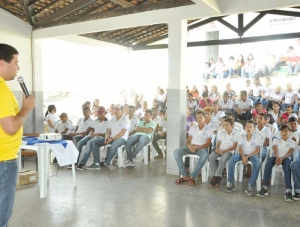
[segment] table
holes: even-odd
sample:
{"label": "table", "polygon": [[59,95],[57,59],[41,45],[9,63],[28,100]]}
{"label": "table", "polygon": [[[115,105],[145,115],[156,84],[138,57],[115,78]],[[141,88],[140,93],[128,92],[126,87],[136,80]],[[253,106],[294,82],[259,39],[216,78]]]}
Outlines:
{"label": "table", "polygon": [[47,196],[47,185],[49,168],[50,156],[50,150],[53,150],[53,152],[58,154],[60,154],[56,156],[59,164],[60,161],[64,162],[63,163],[63,165],[72,165],[72,169],[73,179],[74,188],[76,188],[76,174],[75,167],[74,163],[78,160],[77,159],[79,153],[72,141],[66,141],[70,147],[71,151],[73,151],[75,155],[77,150],[77,154],[76,161],[64,160],[62,160],[61,153],[56,153],[60,151],[58,151],[54,150],[52,145],[48,143],[39,143],[32,145],[28,145],[24,144],[27,142],[22,142],[22,143],[19,150],[18,161],[18,167],[20,171],[22,167],[22,160],[21,149],[33,150],[37,152],[38,161],[38,165],[39,171],[38,170],[39,180],[40,194],[40,198],[46,198]]}

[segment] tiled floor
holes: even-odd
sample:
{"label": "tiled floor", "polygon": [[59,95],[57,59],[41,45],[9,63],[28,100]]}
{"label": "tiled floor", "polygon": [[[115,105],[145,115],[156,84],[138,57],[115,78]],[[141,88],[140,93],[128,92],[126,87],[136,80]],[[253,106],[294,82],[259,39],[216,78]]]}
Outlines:
{"label": "tiled floor", "polygon": [[[113,167],[102,169],[98,171],[91,171],[85,170],[77,173],[78,188],[74,189],[72,185],[72,176],[71,171],[61,167],[58,172],[58,177],[54,176],[49,179],[48,195],[47,199],[40,199],[38,184],[23,186],[17,189],[13,215],[9,223],[9,227],[50,227],[54,226],[65,227],[69,226],[76,227],[113,227],[117,226],[132,227],[139,226],[148,227],[181,227],[186,226],[191,227],[195,226],[214,227],[240,226],[247,227],[266,226],[271,227],[300,226],[300,203],[295,201],[290,203],[284,202],[284,178],[277,173],[277,185],[270,188],[270,194],[267,198],[247,197],[244,193],[247,179],[242,183],[238,183],[236,192],[229,194],[223,192],[224,186],[217,188],[210,188],[207,183],[199,182],[194,188],[186,184],[178,185],[174,183],[176,176],[165,175],[165,160],[159,160],[145,166],[138,160],[136,167],[128,169]],[[35,166],[31,163],[26,163],[27,166]],[[52,167],[52,175],[56,168]],[[225,177],[223,184],[225,186]]]}

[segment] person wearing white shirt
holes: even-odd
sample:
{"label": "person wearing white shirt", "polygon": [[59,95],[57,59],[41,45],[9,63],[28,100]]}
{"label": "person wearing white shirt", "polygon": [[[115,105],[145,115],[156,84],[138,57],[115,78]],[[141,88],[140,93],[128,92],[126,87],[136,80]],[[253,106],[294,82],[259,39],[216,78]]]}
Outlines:
{"label": "person wearing white shirt", "polygon": [[55,133],[61,133],[62,135],[62,137],[65,137],[63,136],[69,134],[70,131],[72,126],[70,122],[68,121],[68,117],[66,113],[63,113],[59,116],[61,120],[61,122],[57,122],[55,126]]}
{"label": "person wearing white shirt", "polygon": [[[288,119],[288,123],[291,129],[291,131],[289,137],[293,139],[294,141],[295,139],[294,135],[295,136],[299,136],[297,137],[300,138],[300,131],[298,129],[299,124],[298,123],[298,119],[294,117],[292,117]],[[300,153],[298,148],[298,157],[297,155],[296,160],[300,160]],[[298,146],[299,148],[300,143],[300,139],[299,138]]]}
{"label": "person wearing white shirt", "polygon": [[110,120],[115,116],[114,104],[111,104],[108,112],[106,115],[106,117],[109,121]]}
{"label": "person wearing white shirt", "polygon": [[115,105],[115,117],[110,120],[109,123],[105,138],[105,142],[104,140],[105,145],[111,144],[110,148],[109,146],[106,160],[104,164],[106,166],[110,165],[110,163],[113,158],[117,153],[118,148],[124,145],[125,145],[126,142],[128,138],[130,127],[130,122],[128,118],[124,116],[122,111],[122,107],[120,104],[116,104],[118,105]]}
{"label": "person wearing white shirt", "polygon": [[271,175],[273,166],[278,165],[276,166],[282,165],[284,173],[285,181],[286,194],[285,195],[285,201],[293,201],[292,191],[291,178],[291,163],[292,165],[291,157],[295,148],[295,141],[290,138],[289,139],[289,135],[291,130],[289,125],[281,125],[279,131],[280,129],[280,137],[282,138],[277,138],[273,139],[273,151],[274,149],[273,157],[269,158],[265,166],[264,176],[263,181],[263,185],[261,190],[258,194],[259,197],[263,197],[268,194],[267,188],[269,179]]}
{"label": "person wearing white shirt", "polygon": [[226,90],[223,94],[222,99],[221,99],[218,101],[219,107],[220,110],[226,112],[233,112],[234,106],[234,105],[233,101],[229,99],[229,94]]}
{"label": "person wearing white shirt", "polygon": [[280,109],[280,104],[276,102],[274,102],[272,108],[273,109],[267,112],[270,114],[271,114],[276,124],[279,124],[277,125],[281,124],[281,116],[283,113]]}
{"label": "person wearing white shirt", "polygon": [[211,120],[214,121],[220,121],[220,120],[224,115],[225,117],[225,113],[224,112],[219,110],[219,106],[218,102],[214,102],[212,105],[212,115]]}
{"label": "person wearing white shirt", "polygon": [[242,120],[249,120],[252,118],[251,109],[252,111],[253,101],[254,100],[247,98],[247,92],[244,90],[243,89],[240,93],[240,99],[236,102],[234,114],[235,116],[235,121]]}
{"label": "person wearing white shirt", "polygon": [[195,116],[193,115],[195,115],[195,110],[197,106],[197,101],[193,99],[193,95],[190,93],[188,94],[187,107],[189,108],[191,115]]}
{"label": "person wearing white shirt", "polygon": [[159,122],[158,127],[156,127],[156,135],[153,137],[152,144],[156,151],[157,151],[158,155],[153,158],[158,159],[163,158],[163,154],[158,144],[158,140],[162,139],[166,139],[167,131],[167,120],[165,114],[165,110],[160,110],[161,118],[161,120]]}
{"label": "person wearing white shirt", "polygon": [[294,96],[295,102],[293,110],[294,113],[299,114],[300,100],[300,85],[298,89],[298,90],[295,91],[295,95]]}
{"label": "person wearing white shirt", "polygon": [[158,94],[156,96],[156,98],[155,98],[159,106],[161,106],[162,109],[164,109],[166,100],[166,94],[163,89],[160,89]]}
{"label": "person wearing white shirt", "polygon": [[56,109],[55,105],[50,105],[49,104],[48,109],[45,115],[45,119],[49,133],[55,133],[55,127],[56,119],[54,115],[56,113]]}
{"label": "person wearing white shirt", "polygon": [[152,114],[152,119],[151,120],[155,122],[157,126],[158,126],[161,120],[161,118],[157,115],[158,113],[156,108],[154,107],[151,108]]}
{"label": "person wearing white shirt", "polygon": [[[174,151],[174,156],[178,166],[181,177],[175,181],[178,184],[188,181],[190,186],[195,186],[195,180],[206,161],[208,157],[208,153],[207,149],[211,145],[211,141],[213,133],[211,128],[205,124],[205,114],[201,111],[196,111],[196,120],[199,125],[192,126],[189,131],[188,136],[185,147],[180,147]],[[188,178],[183,159],[183,155],[191,154],[198,155],[200,158],[195,168]]]}
{"label": "person wearing white shirt", "polygon": [[289,82],[286,86],[287,88],[286,92],[284,94],[283,100],[281,106],[282,111],[286,111],[286,106],[289,105],[293,106],[295,102],[295,98],[296,90],[295,92],[292,88],[292,84],[290,83]]}
{"label": "person wearing white shirt", "polygon": [[[100,164],[99,149],[99,144],[103,146],[104,142],[104,138],[106,131],[108,127],[108,120],[105,115],[105,109],[103,106],[99,106],[96,111],[97,119],[92,121],[90,134],[86,136],[77,143],[77,147],[79,152],[77,163],[79,164],[76,170],[83,170],[90,155],[94,148],[95,147],[97,147],[97,154],[94,154],[94,163],[98,163]],[[81,151],[84,145],[85,145],[85,153],[83,158],[80,163],[79,163],[79,159]],[[101,169],[99,164],[98,168],[92,168],[94,169]],[[86,168],[90,170],[90,167]]]}
{"label": "person wearing white shirt", "polygon": [[131,105],[129,107],[129,113],[128,117],[130,121],[130,125],[129,136],[130,136],[135,133],[134,132],[136,126],[140,120],[137,116],[134,115],[135,111],[135,107]]}
{"label": "person wearing white shirt", "polygon": [[263,105],[266,108],[269,101],[269,96],[270,98],[271,93],[273,90],[271,84],[271,80],[269,76],[268,75],[265,79],[266,81],[265,86],[262,87],[261,96],[262,96],[260,100],[260,101]]}
{"label": "person wearing white shirt", "polygon": [[255,196],[255,188],[256,182],[260,169],[261,163],[258,156],[260,149],[261,144],[261,140],[260,136],[254,133],[255,127],[255,122],[249,119],[246,123],[245,129],[246,133],[239,136],[238,143],[238,149],[239,153],[234,155],[229,159],[228,170],[228,175],[227,184],[225,192],[231,192],[235,190],[234,181],[234,174],[235,164],[241,160],[243,165],[247,165],[250,160],[252,163],[252,170],[248,186],[245,192],[248,196]]}
{"label": "person wearing white shirt", "polygon": [[[210,154],[208,158],[211,170],[214,174],[210,182],[210,186],[216,186],[216,187],[220,186],[220,185],[222,181],[222,173],[225,167],[227,162],[234,152],[237,146],[237,142],[238,136],[237,138],[239,131],[236,129],[234,129],[234,123],[233,119],[227,118],[225,118],[223,124],[223,130],[219,131],[217,135],[217,143],[215,151],[214,151]],[[217,165],[216,161],[220,156],[221,158],[219,161],[219,165]]]}
{"label": "person wearing white shirt", "polygon": [[134,115],[140,119],[144,118],[143,117],[143,109],[139,101],[136,101],[135,104],[135,111]]}
{"label": "person wearing white shirt", "polygon": [[277,102],[280,106],[283,100],[284,95],[281,91],[281,87],[279,86],[277,86],[274,91],[271,92],[268,103],[266,108],[267,110],[271,109],[274,102]]}
{"label": "person wearing white shirt", "polygon": [[265,126],[268,117],[267,114],[261,113],[260,113],[257,118],[257,126],[255,128],[255,132],[257,132],[263,134],[265,139],[263,146],[261,157],[262,157],[261,160],[263,162],[265,160],[267,152],[267,147],[269,146],[269,142],[271,138],[271,130],[270,128]]}
{"label": "person wearing white shirt", "polygon": [[261,99],[262,87],[260,84],[260,79],[258,78],[254,78],[254,86],[252,88],[251,96],[248,97],[253,100],[253,105],[256,106],[256,105],[260,100]]}

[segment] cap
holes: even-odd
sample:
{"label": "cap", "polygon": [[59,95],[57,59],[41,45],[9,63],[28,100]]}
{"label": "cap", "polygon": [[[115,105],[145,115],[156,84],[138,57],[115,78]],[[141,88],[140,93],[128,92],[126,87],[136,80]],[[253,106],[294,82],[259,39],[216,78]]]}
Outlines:
{"label": "cap", "polygon": [[293,117],[298,119],[298,118],[297,114],[293,113],[292,113],[287,117],[289,118]]}
{"label": "cap", "polygon": [[96,111],[97,111],[98,114],[105,113],[105,108],[103,106],[99,106]]}
{"label": "cap", "polygon": [[120,104],[116,104],[114,107],[114,109],[122,109],[122,105]]}
{"label": "cap", "polygon": [[68,117],[66,113],[61,113],[59,117]]}

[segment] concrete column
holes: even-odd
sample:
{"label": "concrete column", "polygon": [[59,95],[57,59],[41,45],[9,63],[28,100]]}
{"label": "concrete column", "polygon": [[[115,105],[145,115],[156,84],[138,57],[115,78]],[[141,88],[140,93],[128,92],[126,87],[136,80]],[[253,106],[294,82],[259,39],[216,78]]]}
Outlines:
{"label": "concrete column", "polygon": [[168,109],[167,116],[167,123],[168,121],[167,130],[167,174],[175,175],[179,174],[178,168],[174,156],[174,150],[182,146],[185,146],[185,135],[186,113],[186,89],[185,72],[186,66],[185,62],[186,58],[187,40],[187,20],[175,20],[169,22],[168,63],[169,63],[168,84],[168,96],[167,105]]}
{"label": "concrete column", "polygon": [[42,41],[40,40],[33,40],[32,42],[33,66],[33,81],[32,79],[33,94],[35,97],[36,102],[36,106],[34,110],[33,111],[33,124],[34,128],[33,132],[36,133],[43,133],[44,131],[44,122],[43,101],[43,84],[42,75],[43,77],[42,70]]}

